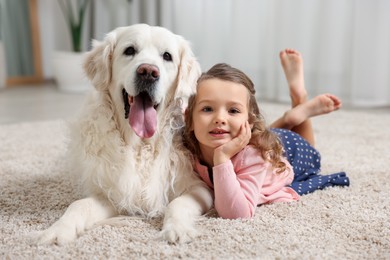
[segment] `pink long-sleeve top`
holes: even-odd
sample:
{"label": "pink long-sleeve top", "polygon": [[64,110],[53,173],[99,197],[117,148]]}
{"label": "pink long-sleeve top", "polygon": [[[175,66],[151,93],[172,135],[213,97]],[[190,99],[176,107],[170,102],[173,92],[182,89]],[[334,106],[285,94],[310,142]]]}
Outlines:
{"label": "pink long-sleeve top", "polygon": [[215,208],[220,217],[229,219],[242,218],[249,218],[253,216],[257,205],[274,202],[287,202],[299,200],[299,195],[291,188],[286,186],[290,184],[293,180],[294,175],[292,167],[288,161],[284,158],[281,159],[286,163],[286,171],[277,174],[269,162],[264,160],[258,150],[249,144],[241,151],[226,162],[213,167],[212,169],[213,175],[213,184],[210,179],[207,166],[201,165],[198,160],[195,165],[195,170],[206,183],[210,187],[214,189],[214,194],[215,198],[214,202]]}

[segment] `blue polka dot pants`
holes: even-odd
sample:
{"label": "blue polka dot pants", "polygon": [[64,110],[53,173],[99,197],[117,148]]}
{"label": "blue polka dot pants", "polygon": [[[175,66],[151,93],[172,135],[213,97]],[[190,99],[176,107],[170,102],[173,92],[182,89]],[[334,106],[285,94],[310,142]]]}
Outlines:
{"label": "blue polka dot pants", "polygon": [[341,172],[328,175],[320,175],[321,159],[320,153],[298,134],[289,130],[276,128],[273,128],[272,131],[278,135],[284,147],[286,157],[292,166],[294,171],[294,180],[290,186],[299,194],[302,195],[310,193],[316,190],[331,186],[349,186],[349,179],[344,172]]}

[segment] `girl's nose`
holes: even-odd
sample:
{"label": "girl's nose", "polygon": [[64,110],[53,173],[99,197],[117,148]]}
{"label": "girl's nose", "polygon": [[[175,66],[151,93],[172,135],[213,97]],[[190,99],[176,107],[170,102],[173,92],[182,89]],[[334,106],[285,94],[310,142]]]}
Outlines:
{"label": "girl's nose", "polygon": [[226,118],[222,112],[218,112],[220,113],[217,113],[214,120],[215,124],[219,125],[222,124],[220,125],[225,125],[226,123]]}

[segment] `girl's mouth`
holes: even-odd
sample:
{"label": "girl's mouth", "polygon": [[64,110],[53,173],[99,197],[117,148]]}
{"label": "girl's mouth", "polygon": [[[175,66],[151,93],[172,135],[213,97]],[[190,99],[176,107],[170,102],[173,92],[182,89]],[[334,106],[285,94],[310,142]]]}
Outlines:
{"label": "girl's mouth", "polygon": [[209,132],[212,136],[214,136],[219,137],[224,135],[225,134],[229,133],[228,131],[221,129],[213,129],[213,130]]}

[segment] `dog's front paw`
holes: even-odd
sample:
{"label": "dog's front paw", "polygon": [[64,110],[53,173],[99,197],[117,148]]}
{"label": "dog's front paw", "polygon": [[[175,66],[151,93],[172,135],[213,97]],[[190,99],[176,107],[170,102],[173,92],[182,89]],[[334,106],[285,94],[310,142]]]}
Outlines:
{"label": "dog's front paw", "polygon": [[160,233],[160,238],[167,241],[171,243],[188,243],[192,241],[198,234],[198,233],[194,228],[193,226],[183,225],[183,223],[170,223],[168,224],[164,224],[162,231]]}
{"label": "dog's front paw", "polygon": [[77,230],[75,226],[69,225],[65,223],[59,221],[55,223],[51,226],[51,227],[39,233],[38,236],[37,243],[42,245],[43,244],[52,244],[63,245],[68,243],[71,242],[76,239],[77,235]]}

